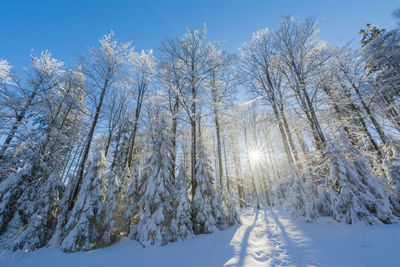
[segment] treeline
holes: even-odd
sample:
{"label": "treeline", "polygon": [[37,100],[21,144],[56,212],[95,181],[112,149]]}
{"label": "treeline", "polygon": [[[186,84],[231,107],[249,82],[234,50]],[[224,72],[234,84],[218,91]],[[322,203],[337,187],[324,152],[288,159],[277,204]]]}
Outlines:
{"label": "treeline", "polygon": [[[342,222],[389,223],[398,222],[400,214],[400,119],[399,82],[400,58],[399,31],[386,30],[367,24],[367,29],[361,31],[362,42],[359,48],[342,47],[332,48],[318,38],[315,18],[300,21],[292,17],[283,17],[277,30],[260,30],[234,54],[223,52],[220,43],[206,40],[206,30],[187,29],[183,35],[163,41],[155,56],[152,50],[137,52],[130,43],[119,42],[112,33],[102,37],[98,46],[79,58],[79,65],[69,68],[46,51],[31,57],[32,64],[22,75],[15,72],[6,60],[0,61],[0,117],[2,146],[0,152],[0,247],[4,249],[21,249],[28,251],[48,245],[58,247],[69,252],[107,246],[125,236],[139,241],[143,246],[166,243],[189,238],[195,234],[208,233],[240,222],[237,209],[249,206],[286,205],[293,214],[310,221],[319,216],[330,216]],[[252,96],[253,100],[244,103],[246,96]]]}

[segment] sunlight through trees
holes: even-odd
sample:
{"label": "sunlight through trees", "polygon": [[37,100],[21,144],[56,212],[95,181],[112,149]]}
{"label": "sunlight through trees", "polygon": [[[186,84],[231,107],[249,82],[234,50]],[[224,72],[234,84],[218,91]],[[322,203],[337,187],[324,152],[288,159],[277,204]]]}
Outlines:
{"label": "sunlight through trees", "polygon": [[239,209],[249,207],[285,206],[292,215],[310,223],[319,217],[330,217],[339,222],[374,224],[399,222],[400,212],[400,60],[399,29],[383,29],[367,24],[368,30],[361,30],[362,45],[356,48],[334,47],[319,39],[316,18],[310,17],[303,19],[283,15],[276,29],[261,29],[242,45],[236,55],[222,51],[220,42],[207,40],[207,27],[199,30],[188,27],[184,33],[164,40],[157,50],[135,50],[132,42],[121,42],[113,32],[103,35],[96,46],[80,57],[76,66],[67,66],[48,51],[30,55],[31,63],[24,73],[18,73],[7,60],[0,60],[0,249],[29,251],[49,245],[71,252],[108,246],[125,236],[138,241],[142,246],[161,245],[224,229],[240,222]]}

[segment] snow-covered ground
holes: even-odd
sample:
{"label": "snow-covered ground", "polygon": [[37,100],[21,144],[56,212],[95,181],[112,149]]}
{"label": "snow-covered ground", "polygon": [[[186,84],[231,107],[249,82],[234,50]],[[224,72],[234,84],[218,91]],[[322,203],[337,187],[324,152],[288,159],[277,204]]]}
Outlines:
{"label": "snow-covered ground", "polygon": [[304,223],[293,219],[282,209],[269,208],[255,212],[249,209],[243,212],[241,217],[243,224],[209,235],[200,235],[190,240],[172,243],[162,247],[154,246],[143,248],[135,241],[125,239],[110,247],[87,252],[67,254],[55,249],[45,248],[29,253],[20,252],[0,254],[0,266],[75,266],[153,266],[199,266],[203,267],[210,266],[399,266],[400,230],[400,224],[390,225],[376,225],[372,226],[339,224],[327,219],[312,223]]}

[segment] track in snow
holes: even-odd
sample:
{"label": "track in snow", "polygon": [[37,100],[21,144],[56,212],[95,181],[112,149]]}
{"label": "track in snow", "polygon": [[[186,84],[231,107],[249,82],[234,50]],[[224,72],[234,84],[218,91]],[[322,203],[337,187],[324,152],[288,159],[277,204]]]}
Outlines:
{"label": "track in snow", "polygon": [[277,215],[276,211],[271,208],[266,210],[261,210],[256,213],[250,211],[244,212],[241,218],[243,224],[236,232],[231,242],[234,249],[234,256],[223,266],[316,266],[320,266],[316,256],[317,252],[312,249],[311,242],[292,222],[292,220]]}

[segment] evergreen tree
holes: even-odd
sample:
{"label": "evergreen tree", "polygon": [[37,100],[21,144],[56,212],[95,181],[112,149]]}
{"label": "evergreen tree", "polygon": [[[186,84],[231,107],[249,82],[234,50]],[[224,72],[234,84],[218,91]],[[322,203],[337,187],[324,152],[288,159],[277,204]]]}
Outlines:
{"label": "evergreen tree", "polygon": [[110,171],[104,175],[104,183],[107,183],[104,185],[105,197],[105,210],[104,219],[102,223],[103,227],[103,237],[101,238],[103,245],[109,245],[115,241],[119,236],[119,232],[117,231],[119,222],[117,216],[119,211],[120,203],[120,183],[117,175],[116,175]]}
{"label": "evergreen tree", "polygon": [[192,200],[193,227],[195,233],[211,233],[215,231],[218,226],[224,224],[224,220],[221,208],[214,184],[215,180],[211,170],[211,165],[208,160],[205,149],[200,140],[198,144],[198,153],[196,169],[196,180],[197,186],[194,193],[194,197]]}
{"label": "evergreen tree", "polygon": [[316,208],[315,193],[311,185],[301,178],[292,170],[292,177],[290,182],[285,193],[287,197],[285,204],[288,208],[291,213],[292,217],[302,217],[306,222],[310,222],[314,220],[318,216]]}
{"label": "evergreen tree", "polygon": [[104,228],[103,222],[105,209],[104,201],[104,197],[102,190],[105,168],[105,160],[103,151],[96,151],[89,168],[83,179],[83,183],[76,202],[67,222],[63,230],[64,234],[62,238],[61,247],[65,252],[71,252],[81,250],[87,250],[92,248],[101,246]]}
{"label": "evergreen tree", "polygon": [[126,170],[122,173],[122,177],[127,181],[127,188],[126,192],[123,192],[125,187],[121,187],[122,194],[121,196],[121,201],[120,220],[119,231],[124,235],[130,235],[135,240],[135,233],[134,229],[137,224],[137,209],[138,211],[137,203],[139,199],[137,181],[138,171],[137,173],[138,165],[134,162],[131,173]]}
{"label": "evergreen tree", "polygon": [[382,223],[392,223],[399,220],[393,214],[393,207],[386,192],[385,186],[372,170],[366,158],[362,156],[360,152],[343,138],[342,145],[335,143],[328,145],[329,164],[331,165],[330,178],[327,182],[326,190],[320,189],[319,205],[320,213],[325,216],[332,216],[335,220],[348,223],[363,222],[369,224]]}
{"label": "evergreen tree", "polygon": [[172,151],[171,136],[165,120],[159,110],[155,110],[154,118],[149,122],[151,123],[149,131],[150,136],[149,141],[151,144],[151,149],[150,156],[146,159],[145,168],[142,172],[141,182],[143,183],[141,198],[138,203],[139,207],[139,217],[137,229],[137,239],[143,246],[154,245],[165,245],[168,241],[177,239],[173,236],[177,234],[172,232],[170,226],[174,211],[173,202],[174,191],[173,190],[173,184],[174,178],[171,172],[171,160],[170,156]]}
{"label": "evergreen tree", "polygon": [[192,222],[190,218],[191,211],[190,206],[190,202],[187,193],[187,189],[185,175],[185,171],[183,166],[178,167],[178,174],[176,178],[175,185],[174,185],[176,192],[174,197],[175,203],[175,215],[171,223],[171,232],[176,233],[176,240],[183,240],[191,238],[194,236],[193,231],[193,227]]}
{"label": "evergreen tree", "polygon": [[392,139],[386,147],[386,158],[384,161],[384,167],[385,173],[388,179],[388,183],[392,194],[390,196],[391,201],[396,210],[395,211],[398,217],[400,214],[400,140]]}

